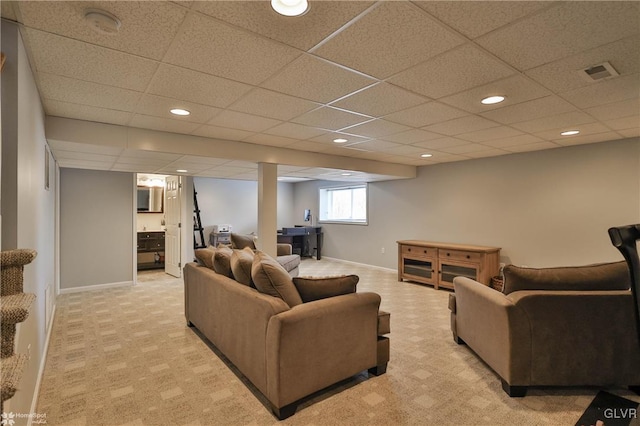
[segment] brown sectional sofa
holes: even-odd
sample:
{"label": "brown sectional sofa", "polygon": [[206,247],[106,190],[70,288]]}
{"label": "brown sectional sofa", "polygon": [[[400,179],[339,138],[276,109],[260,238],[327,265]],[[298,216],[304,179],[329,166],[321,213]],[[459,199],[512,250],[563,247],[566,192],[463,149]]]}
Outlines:
{"label": "brown sectional sofa", "polygon": [[[252,281],[244,284],[198,263],[189,263],[184,267],[185,313],[188,325],[195,327],[229,359],[268,400],[276,417],[283,419],[295,413],[297,401],[319,390],[366,370],[373,374],[384,374],[389,357],[389,339],[380,336],[389,332],[388,314],[379,315],[380,295],[373,293],[356,293],[357,276],[317,279],[284,277],[286,271],[272,259],[258,251],[253,260],[251,271]],[[264,281],[272,280],[275,275],[287,283],[274,282],[274,286],[264,289]],[[247,256],[251,251],[246,249],[237,256]]]}
{"label": "brown sectional sofa", "polygon": [[455,294],[450,295],[451,324],[454,340],[460,344],[465,343],[501,377],[503,389],[511,396],[524,396],[528,386],[628,386],[637,392],[640,384],[640,346],[637,337],[633,300],[630,290],[630,275],[625,261],[613,263],[575,267],[536,269],[507,266],[504,271],[504,288],[502,293],[468,278],[458,277],[454,279]]}

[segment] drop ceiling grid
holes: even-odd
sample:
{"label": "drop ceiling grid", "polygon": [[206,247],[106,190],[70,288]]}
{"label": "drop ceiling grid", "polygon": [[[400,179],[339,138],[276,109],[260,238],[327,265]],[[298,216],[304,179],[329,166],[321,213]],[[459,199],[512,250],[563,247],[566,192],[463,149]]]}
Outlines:
{"label": "drop ceiling grid", "polygon": [[[355,142],[372,141],[368,145],[392,146],[407,152],[428,148],[428,139],[439,141],[442,150],[461,145],[444,144],[445,137],[464,133],[452,128],[458,118],[483,116],[497,132],[486,141],[487,130],[477,135],[468,134],[464,142],[475,152],[492,151],[489,143],[523,135],[538,139],[530,144],[515,144],[521,147],[559,138],[554,132],[566,125],[601,124],[600,134],[621,138],[636,131],[629,124],[636,115],[624,102],[635,100],[625,94],[638,92],[638,59],[623,62],[621,79],[560,89],[554,86],[555,79],[575,71],[574,66],[611,51],[616,59],[638,45],[638,28],[630,28],[630,17],[606,17],[611,25],[622,19],[621,28],[609,30],[598,27],[595,31],[604,36],[573,43],[580,47],[529,69],[519,69],[508,54],[507,35],[516,34],[510,44],[524,43],[533,22],[551,28],[558,25],[550,10],[573,11],[590,21],[608,6],[557,4],[490,4],[480,15],[464,14],[463,20],[451,18],[470,6],[463,3],[413,4],[350,5],[350,11],[336,11],[323,3],[324,14],[332,24],[320,29],[303,45],[294,43],[295,30],[279,28],[277,15],[266,17],[254,9],[247,21],[241,20],[233,4],[211,5],[191,4],[189,13],[182,5],[170,22],[181,21],[180,26],[171,25],[172,38],[160,62],[146,59],[155,55],[143,53],[138,56],[134,48],[113,42],[101,48],[94,39],[84,43],[72,37],[74,28],[70,28],[69,39],[27,27],[28,44],[35,44],[33,56],[45,108],[52,115],[108,122],[211,137],[226,136],[231,139],[315,151],[331,146],[331,151],[356,156],[359,151],[329,144],[337,131],[359,135]],[[387,9],[394,20],[403,17],[414,23],[409,27],[417,31],[423,22],[431,22],[442,37],[432,46],[437,54],[416,54],[417,45],[409,53],[420,59],[375,64],[371,38],[365,30],[381,19]],[[248,42],[241,63],[251,56],[245,52],[260,50],[285,52],[270,59],[258,70],[212,70],[208,58],[175,59],[189,51],[184,46],[200,46],[199,50],[215,48],[204,44],[213,33]],[[504,73],[468,78],[459,72],[451,74],[449,66],[440,66],[459,81],[450,81],[447,93],[416,93],[420,76],[414,69],[428,69],[442,60],[458,70],[468,69],[473,55],[481,61],[499,64]],[[95,71],[96,65],[86,64],[83,55],[94,57],[103,55],[128,70],[125,58],[144,66],[142,75],[118,79]],[[472,104],[483,90],[496,89],[511,80],[521,82],[514,85],[507,103],[482,110]],[[365,114],[376,119],[366,123],[340,123],[329,116],[317,118],[334,106],[346,113]],[[179,120],[162,111],[164,103],[173,101],[193,110],[193,117]],[[341,59],[349,48],[349,34],[359,34],[356,46],[366,47],[367,57]],[[267,110],[270,99],[277,99],[276,105],[292,101],[298,105],[278,116]],[[73,66],[56,63],[51,56],[60,53],[64,60],[77,47],[79,61]],[[56,89],[55,81],[70,86],[80,76],[75,92]],[[25,2],[25,17],[38,8],[37,2]],[[617,11],[638,11],[638,5],[616,5]],[[319,70],[324,73],[320,84],[308,78]],[[608,114],[606,105],[612,105],[612,111],[621,111],[630,118]],[[537,87],[529,96],[522,93],[522,84]],[[400,154],[392,158],[411,164],[416,160]],[[227,54],[236,53],[224,43],[216,48]],[[381,150],[362,151],[362,157],[385,153]],[[570,38],[585,31],[572,24]],[[457,61],[444,60],[466,51]],[[548,110],[541,99],[553,98]],[[422,137],[407,135],[411,132],[428,132]],[[196,39],[185,40],[185,32],[193,33]],[[271,25],[259,30],[261,19]],[[491,18],[496,7],[504,13]],[[303,51],[313,44],[312,54]],[[514,28],[526,28],[522,33],[514,32]],[[57,16],[50,24],[60,25]],[[450,130],[436,131],[438,125]],[[225,115],[237,118],[225,121]]]}

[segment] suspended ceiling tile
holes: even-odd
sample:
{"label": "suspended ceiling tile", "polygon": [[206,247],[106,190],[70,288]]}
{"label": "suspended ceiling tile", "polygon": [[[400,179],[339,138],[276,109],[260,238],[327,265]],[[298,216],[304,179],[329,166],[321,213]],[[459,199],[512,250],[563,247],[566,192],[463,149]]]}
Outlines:
{"label": "suspended ceiling tile", "polygon": [[477,151],[465,153],[465,155],[471,158],[481,158],[494,157],[504,155],[511,154],[511,152],[499,149],[488,149],[490,150]]}
{"label": "suspended ceiling tile", "polygon": [[472,39],[506,25],[516,20],[533,13],[547,6],[547,2],[529,1],[466,1],[461,2],[445,1],[414,1],[414,3],[461,33]]}
{"label": "suspended ceiling tile", "polygon": [[481,113],[483,117],[505,124],[509,124],[526,121],[543,117],[577,110],[574,106],[558,96],[551,95],[504,107]]}
{"label": "suspended ceiling tile", "polygon": [[274,127],[264,132],[271,135],[280,136],[301,140],[312,138],[320,135],[326,133],[326,130],[300,125],[295,123],[290,123],[288,122]]}
{"label": "suspended ceiling tile", "polygon": [[466,116],[444,122],[424,127],[424,130],[450,136],[453,136],[459,134],[471,132],[499,126],[499,124],[487,119],[477,116]]}
{"label": "suspended ceiling tile", "polygon": [[[535,133],[535,136],[539,137],[546,140],[569,139],[578,137],[590,134],[603,133],[609,131],[609,129],[601,123],[596,122],[590,123],[571,126],[570,128],[566,127],[557,128],[550,130]],[[561,136],[560,133],[566,130],[579,130],[581,134],[572,136]]]}
{"label": "suspended ceiling tile", "polygon": [[270,79],[261,85],[262,87],[316,102],[329,103],[375,82],[373,79],[310,55],[303,55],[289,65]]}
{"label": "suspended ceiling tile", "polygon": [[126,158],[143,158],[160,160],[169,161],[174,161],[184,156],[181,154],[167,153],[151,151],[140,150],[130,149],[126,149],[121,152],[121,157]]}
{"label": "suspended ceiling tile", "polygon": [[494,139],[498,139],[517,136],[522,134],[522,132],[507,126],[498,126],[500,127],[495,127],[463,134],[457,135],[458,138],[474,142],[481,142],[490,141]]}
{"label": "suspended ceiling tile", "polygon": [[467,145],[470,143],[467,141],[451,137],[445,137],[437,139],[414,143],[413,145],[429,149],[433,149],[438,150],[456,146],[461,145]]}
{"label": "suspended ceiling tile", "polygon": [[59,162],[60,167],[73,168],[77,168],[97,170],[106,170],[110,169],[114,162],[110,160],[106,161],[94,161],[83,159],[62,159]]}
{"label": "suspended ceiling tile", "polygon": [[620,130],[616,131],[618,133],[626,138],[639,137],[640,137],[640,128],[636,128]]}
{"label": "suspended ceiling tile", "polygon": [[[197,123],[206,123],[214,116],[222,111],[222,109],[190,102],[186,101],[177,101],[170,98],[147,94],[143,96],[135,109],[136,112],[140,114],[157,117]],[[175,108],[180,108],[190,111],[190,115],[186,116],[176,116],[169,111]]]}
{"label": "suspended ceiling tile", "polygon": [[592,85],[579,88],[568,92],[564,92],[559,95],[575,105],[581,108],[586,108],[625,100],[638,97],[638,93],[640,93],[640,73],[616,78],[596,83]]}
{"label": "suspended ceiling tile", "polygon": [[244,140],[255,134],[254,132],[229,128],[208,125],[204,125],[199,127],[191,133],[192,135],[199,136],[216,139],[231,140],[239,141]]}
{"label": "suspended ceiling tile", "polygon": [[[314,50],[315,54],[378,78],[383,79],[463,43],[462,38],[437,23],[428,15],[408,2],[380,2],[377,7]],[[373,50],[376,54],[372,55]]]}
{"label": "suspended ceiling tile", "polygon": [[136,105],[143,93],[134,91],[66,77],[45,73],[40,73],[36,76],[39,82],[40,94],[42,98],[77,104],[128,112],[134,111]]}
{"label": "suspended ceiling tile", "polygon": [[0,3],[0,16],[3,18],[13,21],[18,21],[14,8],[14,4],[18,3],[16,2],[18,1],[3,1],[1,2]]}
{"label": "suspended ceiling tile", "polygon": [[538,142],[530,144],[526,144],[510,146],[502,148],[506,151],[512,152],[514,153],[536,151],[557,148],[561,146],[552,142],[544,141],[542,142]]}
{"label": "suspended ceiling tile", "polygon": [[363,149],[369,151],[375,151],[388,150],[393,148],[397,148],[403,146],[403,145],[391,142],[380,140],[372,140],[368,141],[362,142],[355,144],[351,144],[344,146],[351,149],[355,148],[356,149]]}
{"label": "suspended ceiling tile", "polygon": [[[310,141],[331,144],[339,147],[340,146],[345,144],[362,142],[370,139],[369,138],[361,137],[345,133],[337,132],[330,132],[310,139]],[[347,139],[347,141],[341,144],[333,142],[336,139]]]}
{"label": "suspended ceiling tile", "polygon": [[401,145],[385,149],[383,150],[387,153],[395,155],[413,155],[418,156],[422,153],[424,153],[424,149],[420,147],[409,145]]}
{"label": "suspended ceiling tile", "polygon": [[604,122],[607,126],[615,130],[624,130],[629,129],[640,128],[640,116],[636,115],[637,116],[633,116],[616,119],[608,120]]}
{"label": "suspended ceiling tile", "polygon": [[443,135],[419,129],[412,129],[407,131],[390,135],[384,137],[385,140],[398,143],[404,144],[408,144],[440,138]]}
{"label": "suspended ceiling tile", "polygon": [[129,164],[116,164],[107,170],[120,172],[143,173],[154,173],[156,170],[156,168],[149,166],[145,166]]}
{"label": "suspended ceiling tile", "polygon": [[[592,48],[606,44],[637,33],[640,3],[636,2],[604,2],[561,2],[555,7],[549,8],[477,39],[478,43],[493,53],[520,70],[525,70]],[[556,35],[551,38],[549,34]]]}
{"label": "suspended ceiling tile", "polygon": [[414,127],[421,127],[440,122],[446,121],[463,116],[468,115],[467,113],[439,102],[429,102],[424,104],[391,114],[384,117],[387,120]]}
{"label": "suspended ceiling tile", "polygon": [[230,128],[252,132],[261,132],[282,123],[281,121],[249,114],[227,110],[225,110],[212,119],[206,124],[217,126]]}
{"label": "suspended ceiling tile", "polygon": [[580,53],[528,70],[525,74],[556,93],[567,91],[581,87],[588,86],[594,84],[582,76],[579,71],[608,61],[621,76],[640,73],[640,55],[629,54],[637,50],[640,45],[640,35],[630,37]]}
{"label": "suspended ceiling tile", "polygon": [[343,110],[330,107],[322,107],[320,108],[306,113],[292,120],[292,122],[330,130],[336,130],[371,120],[371,117],[353,113]]}
{"label": "suspended ceiling tile", "polygon": [[140,156],[121,156],[116,160],[114,165],[122,166],[123,167],[128,165],[143,166],[148,166],[154,168],[159,168],[167,166],[173,160],[166,160],[155,158],[148,158]]}
{"label": "suspended ceiling tile", "polygon": [[287,121],[316,108],[322,105],[317,103],[276,92],[260,88],[256,88],[231,105],[229,108],[236,111]]}
{"label": "suspended ceiling tile", "polygon": [[566,146],[577,145],[609,141],[618,139],[621,137],[615,132],[606,132],[602,133],[592,134],[563,139],[557,139],[553,141],[559,145]]}
{"label": "suspended ceiling tile", "polygon": [[636,97],[631,99],[602,105],[586,109],[585,112],[600,120],[608,120],[626,117],[636,117],[637,121],[640,122],[640,98]]}
{"label": "suspended ceiling tile", "polygon": [[205,165],[210,166],[217,166],[225,164],[225,165],[230,163],[231,160],[211,157],[198,156],[186,155],[178,159],[178,162],[183,163],[193,163]]}
{"label": "suspended ceiling tile", "polygon": [[[70,1],[38,2],[20,1],[19,6],[24,25],[47,32],[59,34],[69,38],[157,60],[161,59],[175,36],[187,13],[185,9],[168,2],[122,1],[102,2],[74,2]],[[91,29],[84,18],[88,8],[96,8],[115,15],[121,23],[118,33],[113,36],[101,34]],[[163,25],[156,25],[159,21]]]}
{"label": "suspended ceiling tile", "polygon": [[[390,83],[400,86],[420,94],[436,99],[473,88],[512,75],[515,71],[471,44],[468,44],[447,52],[407,70],[389,79]],[[452,72],[452,70],[464,70],[464,72]]]}
{"label": "suspended ceiling tile", "polygon": [[377,119],[342,130],[348,133],[353,133],[353,134],[371,138],[382,137],[396,133],[402,132],[411,129],[407,126],[406,126],[381,119]]}
{"label": "suspended ceiling tile", "polygon": [[439,148],[440,151],[451,154],[464,154],[482,151],[489,151],[495,148],[485,146],[480,144],[467,144],[465,145],[455,145],[457,146]]}
{"label": "suspended ceiling tile", "polygon": [[194,9],[211,16],[267,37],[304,50],[308,50],[330,35],[374,3],[367,1],[335,1],[329,2],[319,1],[311,2],[310,10],[303,15],[292,19],[278,14],[270,7],[269,2],[263,1],[232,2],[224,1],[204,1],[195,3]]}
{"label": "suspended ceiling tile", "polygon": [[47,99],[43,99],[43,105],[46,113],[50,116],[64,117],[97,122],[120,125],[126,125],[129,121],[132,115],[131,113],[90,106]]}
{"label": "suspended ceiling tile", "polygon": [[[551,94],[546,88],[526,78],[519,75],[515,75],[502,80],[493,82],[464,92],[441,99],[441,101],[448,104],[472,113],[479,113],[498,108],[505,107],[541,97],[547,96]],[[505,96],[505,100],[499,104],[487,105],[482,104],[481,100],[487,96],[501,95]]]}
{"label": "suspended ceiling tile", "polygon": [[508,147],[518,145],[526,145],[544,141],[540,137],[526,134],[521,135],[499,139],[494,139],[488,140],[483,142],[484,145],[500,148]]}
{"label": "suspended ceiling tile", "polygon": [[168,132],[177,133],[188,134],[192,132],[201,125],[198,124],[174,119],[168,119],[138,114],[135,114],[131,120],[130,125],[132,127],[136,127],[146,129],[150,129]]}
{"label": "suspended ceiling tile", "polygon": [[331,105],[341,108],[375,117],[379,117],[412,107],[427,102],[427,99],[387,83],[381,82],[358,92]]}
{"label": "suspended ceiling tile", "polygon": [[256,85],[260,83],[300,55],[300,51],[284,45],[236,28],[206,16],[191,12],[187,17],[179,33],[164,57],[165,62],[183,67],[234,80]]}
{"label": "suspended ceiling tile", "polygon": [[593,118],[582,112],[578,111],[573,111],[552,116],[540,118],[524,122],[512,124],[512,127],[516,128],[524,132],[531,133],[540,132],[548,130],[574,126],[584,124],[591,123],[595,121]]}
{"label": "suspended ceiling tile", "polygon": [[38,73],[42,72],[59,75],[96,83],[143,92],[147,86],[158,66],[157,62],[125,53],[32,29],[24,29],[27,36],[27,43],[33,53],[32,57],[35,63],[35,69]]}
{"label": "suspended ceiling tile", "polygon": [[195,71],[185,69],[162,63],[149,86],[148,93],[192,102],[206,105],[224,108],[237,100],[252,88],[245,84]]}

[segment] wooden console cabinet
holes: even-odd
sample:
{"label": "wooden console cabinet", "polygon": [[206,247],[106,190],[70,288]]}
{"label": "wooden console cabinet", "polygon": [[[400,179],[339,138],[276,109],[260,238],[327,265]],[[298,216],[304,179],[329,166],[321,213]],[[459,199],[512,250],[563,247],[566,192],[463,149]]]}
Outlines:
{"label": "wooden console cabinet", "polygon": [[491,277],[498,275],[499,271],[500,248],[492,247],[431,242],[418,240],[403,240],[398,242],[398,281],[407,280],[433,285],[435,289],[444,288],[453,289],[453,278],[457,276],[465,276],[489,286]]}

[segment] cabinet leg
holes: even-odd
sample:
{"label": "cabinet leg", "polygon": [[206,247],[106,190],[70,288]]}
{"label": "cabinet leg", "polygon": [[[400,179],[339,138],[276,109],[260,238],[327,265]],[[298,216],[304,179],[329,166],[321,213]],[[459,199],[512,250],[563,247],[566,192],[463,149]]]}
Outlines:
{"label": "cabinet leg", "polygon": [[374,367],[368,369],[369,374],[371,374],[377,376],[381,375],[386,373],[387,365],[387,363],[385,363],[385,364]]}

